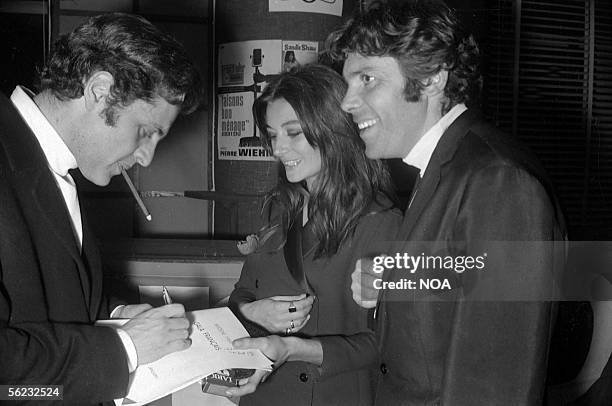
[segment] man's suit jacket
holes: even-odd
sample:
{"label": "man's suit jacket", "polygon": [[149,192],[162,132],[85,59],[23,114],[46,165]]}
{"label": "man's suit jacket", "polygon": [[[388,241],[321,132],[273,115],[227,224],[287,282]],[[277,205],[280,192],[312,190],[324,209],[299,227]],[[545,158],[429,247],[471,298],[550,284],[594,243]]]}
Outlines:
{"label": "man's suit jacket", "polygon": [[128,380],[127,360],[123,347],[116,333],[108,328],[92,326],[95,319],[108,317],[108,305],[102,294],[102,272],[100,258],[92,235],[84,221],[82,255],[79,251],[66,205],[37,140],[10,101],[0,94],[0,384],[45,384],[64,385],[64,404],[84,405],[120,397],[125,394]]}
{"label": "man's suit jacket", "polygon": [[485,268],[479,271],[471,270],[460,273],[443,269],[431,270],[421,269],[412,274],[403,269],[393,269],[385,273],[384,280],[447,278],[453,289],[436,292],[431,290],[384,290],[380,296],[377,320],[382,356],[376,405],[448,405],[452,406],[527,405],[541,404],[544,392],[548,347],[555,307],[551,301],[558,263],[562,261],[565,233],[562,215],[543,171],[531,155],[508,137],[480,119],[476,113],[468,109],[445,132],[435,150],[411,205],[406,211],[393,254],[406,252],[412,255],[484,255]]}

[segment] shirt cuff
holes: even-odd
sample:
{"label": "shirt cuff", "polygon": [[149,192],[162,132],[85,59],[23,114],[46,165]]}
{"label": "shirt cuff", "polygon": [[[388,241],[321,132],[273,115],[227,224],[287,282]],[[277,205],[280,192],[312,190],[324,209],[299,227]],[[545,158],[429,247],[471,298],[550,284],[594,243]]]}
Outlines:
{"label": "shirt cuff", "polygon": [[124,305],[118,305],[110,314],[110,318],[115,318],[120,311],[126,306]]}
{"label": "shirt cuff", "polygon": [[116,329],[118,335],[121,340],[126,352],[128,364],[129,373],[134,372],[138,364],[137,353],[135,346],[131,338],[128,333],[123,330],[119,328],[120,329]]}

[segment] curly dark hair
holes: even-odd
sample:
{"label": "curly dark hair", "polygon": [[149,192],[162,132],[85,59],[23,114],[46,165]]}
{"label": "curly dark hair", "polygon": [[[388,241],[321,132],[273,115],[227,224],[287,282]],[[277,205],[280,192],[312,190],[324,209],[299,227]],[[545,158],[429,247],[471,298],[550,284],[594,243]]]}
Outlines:
{"label": "curly dark hair", "polygon": [[445,3],[439,0],[413,0],[401,2],[374,2],[365,14],[354,16],[341,28],[328,36],[326,46],[329,57],[336,61],[344,61],[349,53],[356,53],[366,56],[392,56],[398,63],[406,80],[405,93],[407,101],[418,101],[430,78],[442,70],[448,71],[448,80],[444,91],[447,101],[443,107],[443,114],[459,103],[473,105],[477,102],[482,85],[482,79],[479,66],[480,56],[478,47],[472,35],[465,32],[455,14]]}
{"label": "curly dark hair", "polygon": [[182,113],[189,113],[196,109],[201,99],[201,83],[200,74],[187,55],[182,45],[169,35],[162,32],[145,19],[139,16],[122,13],[112,13],[92,17],[69,33],[59,37],[55,44],[46,66],[40,74],[39,91],[50,90],[59,100],[68,100],[83,96],[85,82],[94,72],[107,71],[115,78],[105,112],[107,124],[114,125],[117,106],[124,107],[139,99],[149,102],[160,96],[171,104],[180,105]]}
{"label": "curly dark hair", "polygon": [[365,154],[365,147],[350,116],[340,108],[342,98],[346,90],[346,84],[338,73],[325,66],[312,64],[294,68],[273,78],[253,105],[253,116],[262,135],[262,142],[268,150],[272,151],[270,139],[267,133],[266,113],[268,104],[279,99],[285,99],[294,110],[300,122],[304,135],[311,146],[319,150],[321,157],[321,169],[313,190],[306,190],[305,181],[295,184],[288,182],[282,165],[279,185],[270,193],[271,201],[280,203],[287,211],[290,221],[302,221],[297,217],[303,207],[307,194],[309,219],[319,243],[314,257],[334,255],[343,242],[353,233],[360,218],[366,214],[369,205],[375,200],[385,207],[390,207],[394,198],[390,177],[385,167],[380,161],[368,159]]}

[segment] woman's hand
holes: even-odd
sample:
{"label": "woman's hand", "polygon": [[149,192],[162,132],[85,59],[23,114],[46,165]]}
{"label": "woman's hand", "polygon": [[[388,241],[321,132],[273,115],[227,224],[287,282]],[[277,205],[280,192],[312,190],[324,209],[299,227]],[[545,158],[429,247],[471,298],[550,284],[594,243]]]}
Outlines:
{"label": "woman's hand", "polygon": [[[233,346],[237,349],[248,349],[253,348],[258,349],[266,356],[273,361],[273,371],[282,366],[286,361],[301,361],[310,363],[317,366],[321,366],[323,361],[323,351],[321,343],[318,339],[307,339],[296,337],[282,337],[271,335],[272,336],[253,338],[242,338],[234,341]],[[256,370],[252,376],[242,379],[239,383],[239,387],[230,389],[225,393],[229,397],[233,397],[242,396],[254,392],[260,383],[264,382],[271,372],[260,370]]]}
{"label": "woman's hand", "polygon": [[309,313],[315,300],[314,296],[306,296],[306,293],[298,296],[275,296],[239,305],[239,309],[246,318],[262,326],[271,333],[284,334],[289,334],[297,332],[302,329],[308,321],[310,317]]}
{"label": "woman's hand", "polygon": [[[234,348],[239,349],[245,349],[256,348],[260,350],[269,358],[274,362],[273,366],[273,370],[278,368],[288,360],[290,352],[289,343],[286,338],[273,335],[273,336],[254,338],[244,338],[233,341]],[[261,370],[256,370],[251,377],[240,379],[238,387],[226,390],[226,395],[231,398],[243,396],[255,392],[259,384],[265,381],[268,375],[273,372]]]}

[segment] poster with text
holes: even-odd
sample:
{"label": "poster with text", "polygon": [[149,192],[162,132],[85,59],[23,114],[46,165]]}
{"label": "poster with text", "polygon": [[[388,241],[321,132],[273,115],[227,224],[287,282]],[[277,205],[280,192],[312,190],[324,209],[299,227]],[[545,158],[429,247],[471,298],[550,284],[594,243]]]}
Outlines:
{"label": "poster with text", "polygon": [[219,57],[218,82],[217,84],[220,88],[238,86],[247,86],[252,85],[256,74],[262,75],[275,74],[280,71],[280,59],[281,61],[280,48],[281,40],[254,40],[252,41],[247,41],[227,43],[219,45]]}
{"label": "poster with text", "polygon": [[226,93],[218,95],[218,141],[219,159],[234,160],[273,160],[273,158],[262,145],[260,136],[255,124],[252,116],[251,107],[255,99],[253,92],[241,92],[239,93]]}
{"label": "poster with text", "polygon": [[217,134],[218,158],[222,160],[273,160],[272,156],[264,149],[251,112],[253,101],[259,95],[269,79],[281,71],[282,51],[282,40],[256,40],[228,43],[219,45],[219,61],[217,82],[218,88]]}
{"label": "poster with text", "polygon": [[296,12],[317,13],[341,16],[342,12],[343,0],[269,0],[269,12]]}
{"label": "poster with text", "polygon": [[318,60],[318,42],[308,41],[286,41],[288,40],[282,42],[282,71],[285,72],[290,70],[291,68],[311,63],[316,63]]}

